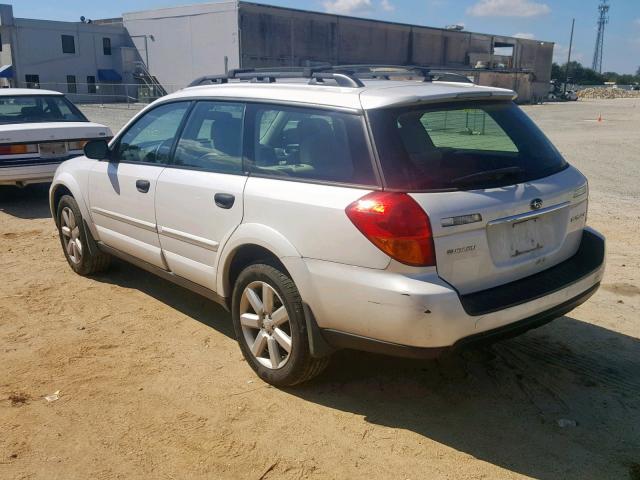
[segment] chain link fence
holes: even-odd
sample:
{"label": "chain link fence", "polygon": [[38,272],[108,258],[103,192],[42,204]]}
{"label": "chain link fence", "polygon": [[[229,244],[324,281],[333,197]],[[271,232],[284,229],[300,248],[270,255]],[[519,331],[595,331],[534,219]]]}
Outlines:
{"label": "chain link fence", "polygon": [[133,105],[151,103],[157,99],[186,87],[186,85],[170,84],[154,84],[136,83],[132,84],[118,83],[83,83],[70,81],[68,82],[28,82],[17,86],[21,88],[51,90],[61,92],[75,104],[92,104],[120,108],[129,108]]}

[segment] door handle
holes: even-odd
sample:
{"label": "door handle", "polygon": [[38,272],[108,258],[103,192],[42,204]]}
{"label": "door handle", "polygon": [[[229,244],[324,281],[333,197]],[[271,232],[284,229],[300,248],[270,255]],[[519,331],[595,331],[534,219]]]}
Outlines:
{"label": "door handle", "polygon": [[220,208],[227,209],[231,209],[235,202],[235,197],[233,194],[221,193],[217,193],[214,197],[215,204]]}
{"label": "door handle", "polygon": [[144,193],[148,193],[148,192],[150,188],[150,182],[147,180],[143,180],[141,179],[136,181],[136,187],[139,192]]}

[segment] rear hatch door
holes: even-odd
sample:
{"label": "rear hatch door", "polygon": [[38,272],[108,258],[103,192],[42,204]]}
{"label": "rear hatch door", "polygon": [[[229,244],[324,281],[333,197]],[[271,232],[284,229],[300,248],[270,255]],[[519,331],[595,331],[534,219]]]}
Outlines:
{"label": "rear hatch door", "polygon": [[434,236],[438,274],[462,294],[483,290],[529,276],[559,263],[575,254],[579,247],[586,218],[587,205],[584,178],[577,170],[570,168],[551,176],[534,182],[519,184],[497,189],[432,194],[428,193],[411,194],[429,215]]}
{"label": "rear hatch door", "polygon": [[510,101],[461,101],[454,98],[445,103],[421,104],[372,110],[368,112],[387,190],[408,191],[430,217],[434,236],[438,273],[462,294],[483,290],[539,272],[568,258],[577,251],[586,219],[587,199],[586,180],[577,170],[569,166],[551,143],[519,107]]}

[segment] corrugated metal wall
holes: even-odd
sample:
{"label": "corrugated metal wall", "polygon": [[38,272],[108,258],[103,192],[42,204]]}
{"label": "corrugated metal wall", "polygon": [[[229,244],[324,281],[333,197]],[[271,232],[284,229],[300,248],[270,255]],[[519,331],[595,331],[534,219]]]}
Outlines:
{"label": "corrugated metal wall", "polygon": [[363,63],[408,64],[430,65],[435,67],[464,68],[473,67],[471,57],[491,57],[494,42],[514,44],[513,67],[532,71],[532,81],[537,85],[530,95],[541,96],[548,89],[554,44],[529,40],[400,24],[311,12],[241,2],[239,7],[241,44],[240,61],[242,67],[299,66],[309,61],[337,64]]}
{"label": "corrugated metal wall", "polygon": [[384,63],[403,64],[412,63],[439,66],[469,66],[469,53],[491,54],[492,41],[514,44],[520,55],[517,67],[536,70],[537,76],[543,77],[547,67],[550,73],[553,44],[521,39],[439,29],[310,12],[242,2],[240,6],[240,23],[242,43],[242,62],[244,67],[276,65],[302,65],[306,60],[336,63]]}

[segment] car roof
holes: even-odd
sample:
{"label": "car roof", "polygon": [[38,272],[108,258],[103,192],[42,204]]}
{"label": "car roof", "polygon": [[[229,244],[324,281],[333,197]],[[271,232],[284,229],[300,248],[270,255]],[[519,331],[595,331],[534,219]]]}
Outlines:
{"label": "car roof", "polygon": [[271,101],[279,103],[304,104],[361,111],[371,109],[423,103],[465,99],[469,100],[492,98],[507,100],[515,99],[516,95],[512,90],[480,86],[470,83],[404,80],[366,80],[363,87],[344,87],[328,85],[311,85],[304,81],[293,81],[271,83],[233,82],[214,85],[206,85],[187,88],[163,98],[162,101],[180,98],[195,98],[210,97],[240,100]]}
{"label": "car roof", "polygon": [[15,88],[0,88],[0,96],[14,96],[18,95],[20,96],[24,95],[35,96],[45,95],[50,96],[62,96],[63,94],[59,92],[48,90],[35,89]]}

